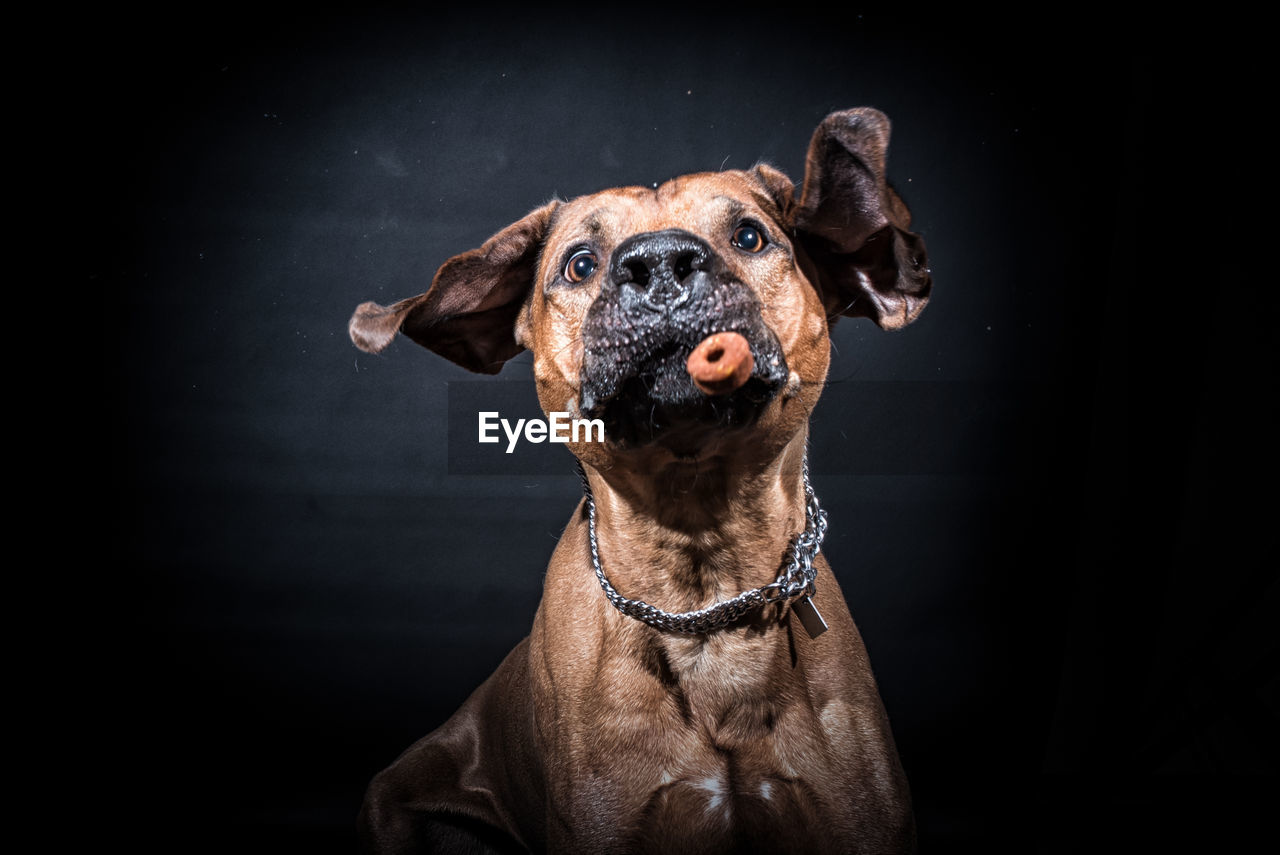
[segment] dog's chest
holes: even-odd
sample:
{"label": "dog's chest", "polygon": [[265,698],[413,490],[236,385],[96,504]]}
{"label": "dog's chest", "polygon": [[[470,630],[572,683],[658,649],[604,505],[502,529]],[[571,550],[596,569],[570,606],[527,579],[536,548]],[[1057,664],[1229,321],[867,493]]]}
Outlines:
{"label": "dog's chest", "polygon": [[803,779],[733,769],[732,758],[725,758],[722,764],[665,782],[655,789],[632,822],[639,851],[720,852],[766,851],[773,852],[823,852],[820,823],[816,820],[813,788]]}
{"label": "dog's chest", "polygon": [[649,695],[644,702],[632,693],[627,716],[615,709],[608,744],[637,745],[640,750],[625,762],[611,767],[624,788],[619,820],[638,851],[720,852],[824,852],[839,831],[830,827],[831,806],[841,800],[849,770],[832,749],[841,742],[842,718],[830,714],[839,704],[816,710],[809,692],[783,669],[771,667],[767,657],[725,659],[705,650],[700,661],[671,650],[671,661],[675,671],[659,695]]}
{"label": "dog's chest", "polygon": [[753,738],[737,739],[721,730],[719,737],[709,734],[687,740],[684,751],[667,752],[657,779],[633,802],[632,827],[640,851],[721,852],[826,852],[843,829],[831,827],[832,809],[843,791],[847,770],[831,762],[830,745],[820,721],[795,709],[781,712],[771,731],[763,722]]}

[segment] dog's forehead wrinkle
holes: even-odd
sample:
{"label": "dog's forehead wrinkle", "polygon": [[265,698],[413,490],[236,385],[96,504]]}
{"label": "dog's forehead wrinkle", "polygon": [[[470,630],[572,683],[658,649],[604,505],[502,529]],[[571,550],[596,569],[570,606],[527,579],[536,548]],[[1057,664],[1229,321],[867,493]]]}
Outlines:
{"label": "dog's forehead wrinkle", "polygon": [[724,203],[727,214],[732,218],[736,218],[746,213],[746,207],[742,201],[736,197],[724,196],[717,196],[716,199]]}
{"label": "dog's forehead wrinkle", "polygon": [[592,234],[593,236],[598,235],[604,231],[604,217],[610,213],[610,209],[606,206],[601,206],[594,209],[583,218],[582,223],[582,229]]}
{"label": "dog's forehead wrinkle", "polygon": [[[740,182],[715,174],[699,174],[661,184],[662,193],[642,187],[608,190],[575,199],[558,207],[553,225],[543,246],[539,266],[544,281],[552,281],[557,276],[565,254],[584,244],[601,254],[601,263],[624,241],[639,234],[675,229],[691,232],[713,242],[727,240],[738,221],[749,218],[777,224],[776,210],[768,201],[760,198],[750,182]],[[742,193],[735,193],[737,183],[742,185]]]}
{"label": "dog's forehead wrinkle", "polygon": [[577,200],[577,205],[586,209],[582,213],[566,216],[552,236],[560,243],[572,245],[584,241],[609,242],[626,230],[624,224],[636,219],[635,211],[638,206],[630,199],[609,194],[604,199],[600,198],[605,193]]}

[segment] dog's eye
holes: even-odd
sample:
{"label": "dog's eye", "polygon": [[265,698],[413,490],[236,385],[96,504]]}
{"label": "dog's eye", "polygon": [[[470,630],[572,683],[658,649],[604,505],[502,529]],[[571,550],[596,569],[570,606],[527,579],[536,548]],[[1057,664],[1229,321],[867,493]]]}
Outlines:
{"label": "dog's eye", "polygon": [[764,249],[766,242],[764,234],[760,228],[749,222],[745,222],[738,225],[733,234],[732,239],[733,245],[748,252],[757,253]]}
{"label": "dog's eye", "polygon": [[593,273],[598,265],[597,257],[589,250],[584,249],[576,252],[570,257],[565,266],[564,275],[565,279],[575,284],[583,281]]}

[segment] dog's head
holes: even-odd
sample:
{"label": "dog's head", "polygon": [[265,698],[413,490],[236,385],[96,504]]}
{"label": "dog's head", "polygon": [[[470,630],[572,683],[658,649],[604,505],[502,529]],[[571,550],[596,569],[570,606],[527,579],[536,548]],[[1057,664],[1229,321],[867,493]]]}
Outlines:
{"label": "dog's head", "polygon": [[[829,358],[828,326],[841,315],[868,317],[885,329],[898,329],[916,319],[929,298],[931,282],[922,238],[908,231],[911,214],[884,177],[890,122],[877,110],[861,108],[828,115],[813,135],[801,188],[772,166],[678,177],[656,188],[621,188],[547,204],[499,232],[482,246],[446,261],[425,293],[386,307],[367,302],[358,307],[348,327],[354,343],[368,352],[382,351],[398,332],[474,372],[497,373],[505,362],[526,348],[532,352],[539,396],[543,409],[604,420],[606,442],[571,444],[577,455],[598,466],[623,453],[697,460],[731,446],[773,455],[802,429],[825,381]],[[697,388],[686,369],[686,359],[701,341],[716,332],[738,332],[750,345],[754,366],[745,382],[725,394],[710,395]]]}

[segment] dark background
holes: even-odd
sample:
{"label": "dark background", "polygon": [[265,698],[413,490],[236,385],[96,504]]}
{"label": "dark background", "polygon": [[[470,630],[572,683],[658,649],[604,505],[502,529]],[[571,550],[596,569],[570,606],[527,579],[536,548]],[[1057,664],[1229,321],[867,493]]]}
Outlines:
{"label": "dark background", "polygon": [[[837,324],[830,387],[815,417],[813,480],[833,526],[825,547],[866,641],[913,788],[925,851],[1093,852],[1232,835],[1271,804],[1278,757],[1274,555],[1238,549],[1267,525],[1267,507],[1219,484],[1218,469],[1269,465],[1258,439],[1274,425],[1222,382],[1269,355],[1269,342],[1230,331],[1249,303],[1213,290],[1253,239],[1233,229],[1214,187],[1240,167],[1202,88],[1170,95],[1156,35],[1142,25],[1047,14],[994,21],[734,5],[713,12],[476,7],[474,13],[276,13],[213,6],[139,27],[111,18],[84,54],[83,103],[75,118],[89,235],[82,279],[105,387],[105,543],[62,533],[70,550],[106,548],[117,574],[76,579],[85,613],[76,698],[94,697],[93,729],[75,711],[59,726],[56,757],[96,755],[92,800],[139,850],[350,852],[355,814],[368,778],[450,713],[528,630],[548,556],[579,495],[573,471],[536,463],[489,475],[449,459],[450,401],[476,395],[472,376],[402,339],[377,358],[356,351],[344,330],[355,304],[419,294],[439,265],[550,198],[767,159],[799,181],[809,134],[829,110],[872,104],[893,119],[889,171],[928,242],[937,290],[921,321],[897,334],[851,319]],[[529,384],[527,353],[486,383]]]}

